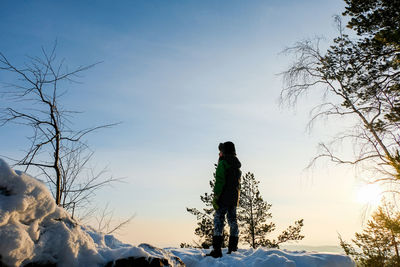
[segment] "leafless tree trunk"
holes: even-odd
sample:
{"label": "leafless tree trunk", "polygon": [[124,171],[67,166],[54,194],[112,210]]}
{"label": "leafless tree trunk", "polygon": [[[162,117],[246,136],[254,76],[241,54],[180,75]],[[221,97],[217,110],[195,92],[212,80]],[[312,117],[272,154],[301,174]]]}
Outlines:
{"label": "leafless tree trunk", "polygon": [[56,61],[56,44],[53,49],[49,52],[42,48],[42,57],[29,57],[29,62],[23,66],[19,67],[10,62],[4,54],[0,53],[0,70],[11,73],[14,77],[13,82],[9,83],[2,89],[1,94],[9,100],[9,106],[0,111],[0,127],[12,122],[30,127],[34,134],[29,138],[31,143],[23,158],[15,161],[15,165],[24,166],[26,171],[32,167],[38,168],[47,179],[55,196],[56,204],[69,208],[88,198],[92,191],[117,179],[111,178],[102,179],[104,171],[94,174],[85,181],[78,184],[78,179],[93,153],[87,153],[87,147],[82,138],[92,132],[99,129],[111,127],[117,124],[109,124],[78,130],[72,130],[70,120],[77,112],[64,109],[61,103],[61,97],[69,91],[63,86],[71,84],[78,75],[96,65],[80,66],[71,71],[64,65],[64,60]]}

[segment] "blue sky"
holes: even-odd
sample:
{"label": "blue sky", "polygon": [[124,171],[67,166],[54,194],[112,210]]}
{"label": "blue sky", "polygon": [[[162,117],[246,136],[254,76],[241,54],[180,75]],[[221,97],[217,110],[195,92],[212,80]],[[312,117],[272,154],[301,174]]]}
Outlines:
{"label": "blue sky", "polygon": [[[337,231],[350,238],[361,226],[361,205],[354,202],[355,175],[353,170],[341,168],[327,164],[311,172],[302,171],[316,152],[316,146],[319,141],[328,139],[332,132],[327,124],[319,124],[310,135],[305,130],[309,109],[317,99],[309,95],[295,110],[280,109],[278,103],[282,82],[277,74],[285,70],[292,59],[279,53],[297,41],[323,35],[329,40],[335,35],[332,16],[343,12],[344,2],[337,0],[264,1],[0,1],[0,51],[18,65],[27,60],[26,55],[38,55],[42,46],[49,49],[57,39],[57,54],[72,67],[98,62],[102,63],[84,73],[80,84],[67,84],[70,93],[63,98],[67,107],[86,112],[76,117],[76,128],[112,122],[123,122],[119,126],[91,135],[88,142],[96,152],[96,166],[106,165],[115,177],[126,177],[126,183],[102,190],[95,199],[100,204],[109,203],[120,217],[137,215],[120,239],[133,243],[150,242],[160,246],[173,245],[193,240],[195,218],[185,211],[185,207],[202,207],[199,196],[207,191],[217,157],[217,146],[220,141],[234,140],[245,172],[252,171],[260,181],[261,194],[273,207],[274,222],[283,228],[300,218],[305,218],[305,240],[301,243],[309,245],[326,245],[337,244]],[[24,137],[29,134],[28,130],[19,126],[8,126],[1,129],[0,138],[8,142],[1,142],[1,154],[18,156],[26,144]],[[0,72],[0,80],[9,77]],[[4,100],[0,100],[1,105],[7,104]]]}

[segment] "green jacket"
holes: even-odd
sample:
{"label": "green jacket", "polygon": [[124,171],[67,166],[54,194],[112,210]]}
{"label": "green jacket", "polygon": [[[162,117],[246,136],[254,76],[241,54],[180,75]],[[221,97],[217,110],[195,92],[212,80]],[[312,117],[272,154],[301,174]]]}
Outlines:
{"label": "green jacket", "polygon": [[226,173],[228,168],[230,167],[228,163],[224,160],[220,160],[217,166],[215,177],[214,194],[217,198],[220,196],[223,190],[224,186],[226,182]]}
{"label": "green jacket", "polygon": [[241,171],[240,170],[241,164],[237,157],[232,155],[227,155],[222,157],[221,157],[217,166],[215,177],[214,194],[215,197],[219,206],[236,206],[239,198],[240,184]]}

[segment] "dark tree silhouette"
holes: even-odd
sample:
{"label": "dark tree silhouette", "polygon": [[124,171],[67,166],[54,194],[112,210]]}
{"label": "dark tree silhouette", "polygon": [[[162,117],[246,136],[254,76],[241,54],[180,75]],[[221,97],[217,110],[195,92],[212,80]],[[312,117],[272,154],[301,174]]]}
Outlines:
{"label": "dark tree silhouette", "polygon": [[[362,23],[363,14],[357,12],[356,3],[344,13],[353,17],[348,27],[357,28],[358,37],[354,39],[345,34],[340,17],[336,17],[339,34],[327,51],[321,51],[318,40],[309,40],[300,42],[284,51],[294,55],[295,61],[291,67],[283,73],[285,85],[281,95],[282,102],[294,106],[300,96],[309,93],[314,89],[313,94],[321,94],[321,101],[311,112],[310,126],[317,118],[350,118],[356,122],[351,129],[338,134],[331,142],[320,144],[320,152],[309,165],[312,165],[318,158],[325,157],[337,163],[367,166],[374,172],[373,181],[387,183],[399,182],[400,176],[400,157],[399,153],[400,117],[400,63],[399,59],[400,49],[399,43],[395,36],[399,37],[399,28],[391,28],[390,34],[378,24],[366,27],[359,27],[357,23]],[[335,152],[335,148],[346,140],[350,140],[354,145],[355,158],[345,158]],[[390,13],[387,9],[399,10],[399,6],[383,5],[383,9]],[[396,16],[391,18],[397,26],[400,17]],[[397,1],[364,1],[367,2],[380,2],[393,3]],[[389,39],[381,39],[387,34],[391,35]],[[349,2],[360,3],[363,1],[345,1]],[[376,175],[377,170],[381,176]]]}
{"label": "dark tree silhouette", "polygon": [[277,239],[268,239],[268,235],[276,229],[275,224],[271,222],[267,223],[267,220],[272,219],[272,215],[269,211],[272,205],[264,201],[259,191],[258,187],[259,181],[257,181],[252,173],[248,172],[242,178],[241,186],[240,203],[238,213],[238,217],[241,229],[242,242],[249,244],[251,247],[256,248],[260,246],[272,248],[279,248],[279,244],[289,241],[295,241],[303,239],[305,237],[300,234],[303,223],[302,219],[295,222],[295,226],[290,226],[277,237]]}
{"label": "dark tree silhouette", "polygon": [[346,254],[354,258],[359,266],[368,267],[391,267],[400,266],[399,246],[400,238],[400,213],[395,211],[393,206],[387,203],[386,203],[377,209],[372,216],[361,233],[356,233],[352,243],[347,243],[339,236],[341,246],[344,250]]}
{"label": "dark tree silhouette", "polygon": [[[247,244],[254,248],[261,246],[278,248],[283,242],[300,240],[305,237],[300,234],[303,224],[303,220],[296,221],[294,226],[290,226],[285,230],[274,240],[268,239],[268,234],[275,230],[275,224],[271,222],[267,224],[267,220],[272,218],[272,214],[269,211],[271,205],[264,201],[258,189],[259,180],[258,182],[252,173],[246,173],[241,179],[240,199],[238,209],[238,220],[240,231],[240,239],[242,243]],[[195,208],[187,208],[188,212],[196,216],[197,220],[197,227],[195,230],[195,234],[200,237],[200,241],[195,242],[195,247],[209,248],[212,243],[214,210],[212,204],[213,194],[206,193],[200,197],[206,207],[201,211]],[[211,193],[213,191],[215,180],[215,173],[214,179],[210,181]],[[228,232],[224,229],[225,244],[228,237]],[[193,245],[182,243],[180,247],[188,247]]]}
{"label": "dark tree silhouette", "polygon": [[[215,211],[213,207],[212,202],[214,195],[213,190],[215,183],[215,172],[213,178],[209,183],[211,189],[211,193],[204,193],[204,195],[200,196],[201,201],[204,203],[205,207],[201,210],[194,208],[187,208],[188,212],[196,216],[197,220],[197,226],[195,230],[195,235],[199,236],[200,240],[196,242],[194,246],[204,248],[209,248],[212,244],[213,231],[214,227],[213,224]],[[227,242],[228,234],[224,228],[224,237],[223,248]],[[182,243],[181,246],[191,246],[188,244]]]}

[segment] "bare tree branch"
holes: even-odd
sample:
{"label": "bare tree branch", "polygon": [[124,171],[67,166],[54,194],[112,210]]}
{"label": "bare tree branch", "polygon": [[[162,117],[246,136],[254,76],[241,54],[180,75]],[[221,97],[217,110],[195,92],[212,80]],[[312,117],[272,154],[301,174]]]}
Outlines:
{"label": "bare tree branch", "polygon": [[[57,41],[49,51],[42,48],[42,57],[29,57],[29,61],[22,67],[17,67],[0,51],[0,71],[6,71],[14,75],[14,81],[5,83],[6,90],[0,91],[1,95],[10,100],[7,108],[0,110],[0,127],[13,122],[32,128],[33,135],[28,138],[31,143],[24,156],[18,160],[14,160],[15,165],[24,166],[26,171],[31,167],[37,168],[47,180],[57,204],[69,210],[85,206],[93,195],[95,190],[113,182],[122,180],[119,178],[105,177],[105,170],[96,173],[87,166],[93,154],[84,142],[83,137],[95,131],[115,126],[120,123],[105,124],[80,130],[71,129],[72,124],[71,120],[78,112],[65,109],[61,103],[62,98],[68,91],[65,87],[65,82],[76,82],[75,79],[83,72],[100,63],[80,66],[70,71],[65,64],[65,59],[57,61],[56,53]],[[20,105],[21,101],[30,105]]]}
{"label": "bare tree branch", "polygon": [[[323,143],[319,144],[320,152],[311,161],[308,168],[314,165],[318,159],[326,158],[335,163],[357,165],[365,164],[374,166],[374,172],[378,170],[383,177],[390,173],[392,182],[400,184],[400,155],[399,151],[400,139],[400,94],[398,89],[400,82],[400,69],[387,64],[398,51],[388,48],[379,51],[352,40],[344,33],[344,29],[339,17],[335,17],[339,33],[333,44],[326,51],[322,52],[319,47],[321,39],[301,41],[283,51],[293,56],[295,60],[287,70],[281,73],[285,85],[280,96],[280,104],[292,106],[297,104],[300,97],[312,91],[322,93],[321,102],[310,111],[310,120],[307,126],[310,130],[317,120],[324,118],[350,118],[356,122],[352,129],[338,135],[333,139],[330,145]],[[353,141],[354,158],[346,159],[334,152],[332,148],[347,139]],[[374,181],[383,181],[376,177]]]}

